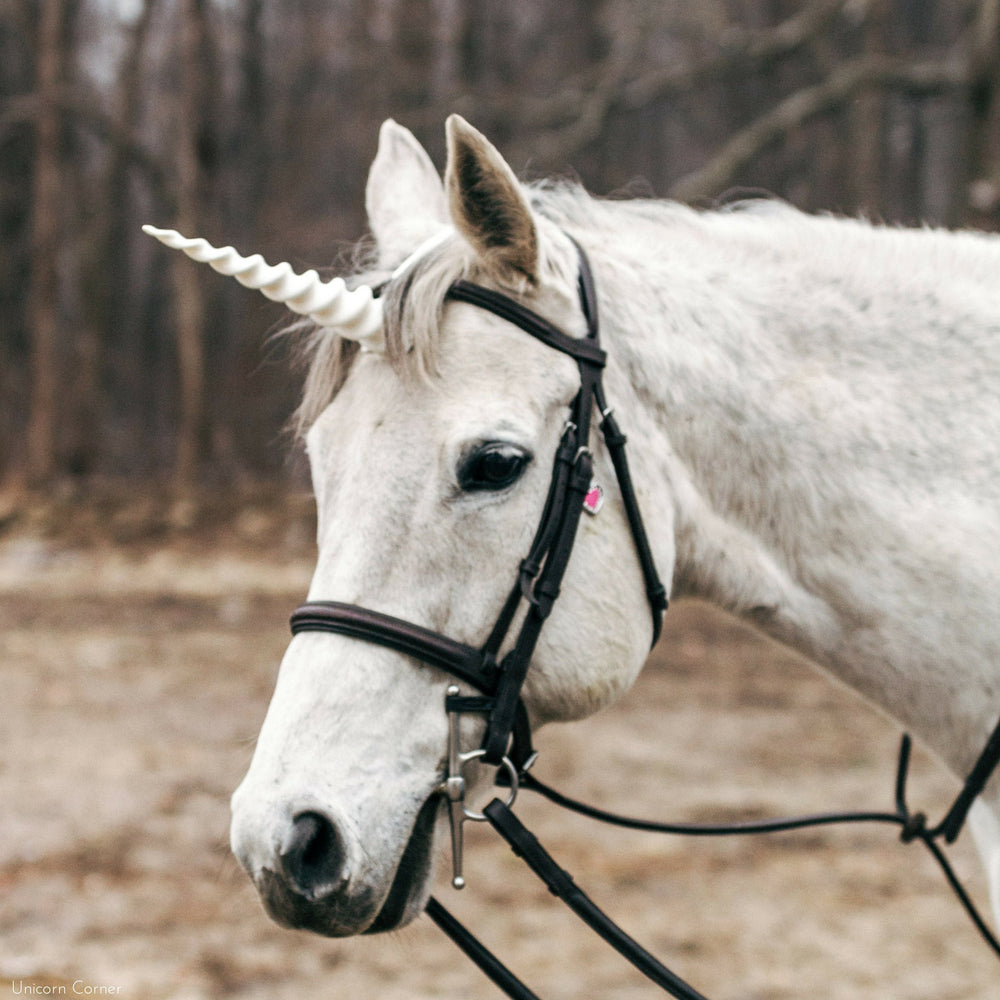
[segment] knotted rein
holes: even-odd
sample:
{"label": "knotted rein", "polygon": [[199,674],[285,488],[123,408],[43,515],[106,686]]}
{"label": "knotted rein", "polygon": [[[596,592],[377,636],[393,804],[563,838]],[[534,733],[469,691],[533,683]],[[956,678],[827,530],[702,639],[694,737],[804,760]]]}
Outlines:
{"label": "knotted rein", "polygon": [[[309,631],[331,632],[366,641],[403,653],[449,674],[480,692],[463,696],[457,686],[449,686],[444,703],[449,722],[447,775],[438,790],[449,804],[455,885],[462,887],[462,824],[467,820],[488,821],[550,889],[639,970],[677,1000],[705,1000],[704,996],[667,968],[617,926],[586,895],[509,809],[520,786],[538,792],[557,804],[602,821],[655,832],[704,836],[773,832],[846,822],[884,822],[899,825],[903,841],[919,840],[927,846],[986,942],[1000,957],[1000,944],[965,893],[936,840],[955,841],[971,806],[1000,761],[1000,724],[996,728],[944,822],[929,830],[923,813],[910,813],[905,795],[910,749],[909,737],[903,737],[896,780],[896,812],[835,813],[755,823],[712,826],[660,823],[618,816],[576,801],[553,790],[528,773],[535,759],[529,722],[521,692],[543,626],[559,594],[583,511],[589,508],[593,485],[593,458],[588,442],[594,409],[613,467],[642,573],[652,618],[652,646],[659,636],[668,600],[655,566],[631,478],[625,450],[626,441],[605,398],[601,379],[607,356],[600,344],[595,288],[587,257],[579,246],[579,296],[588,331],[583,338],[570,337],[542,317],[499,292],[460,279],[451,286],[445,298],[474,305],[508,321],[547,346],[576,360],[581,380],[555,454],[549,489],[535,536],[511,590],[484,645],[476,648],[424,627],[369,608],[333,601],[310,601],[296,610],[290,619],[293,634]],[[523,1000],[539,999],[433,897],[425,912],[510,997]],[[496,798],[479,814],[466,807],[464,765],[475,759],[498,768],[497,783],[509,786],[506,802]],[[462,753],[458,740],[460,716],[470,712],[487,718],[481,748]],[[503,658],[498,657],[522,604],[527,608],[513,644]]]}

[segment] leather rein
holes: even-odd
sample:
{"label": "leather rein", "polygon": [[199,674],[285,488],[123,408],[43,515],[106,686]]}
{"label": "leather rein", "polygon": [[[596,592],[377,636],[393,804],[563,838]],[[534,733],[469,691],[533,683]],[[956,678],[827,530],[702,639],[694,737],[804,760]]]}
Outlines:
{"label": "leather rein", "polygon": [[[509,809],[520,787],[537,792],[559,805],[595,819],[625,827],[664,833],[703,836],[764,833],[849,822],[880,822],[900,825],[903,842],[919,840],[929,849],[982,936],[1000,958],[1000,943],[983,920],[936,842],[941,837],[951,844],[957,837],[969,809],[1000,761],[1000,723],[993,733],[951,810],[939,825],[929,830],[923,813],[911,813],[904,797],[910,752],[910,738],[904,735],[896,775],[896,812],[834,813],[770,821],[716,826],[662,823],[619,816],[578,802],[545,785],[528,772],[535,759],[528,715],[520,695],[542,628],[558,596],[583,511],[588,508],[593,485],[593,457],[588,444],[594,409],[612,462],[643,577],[652,620],[652,646],[657,642],[668,601],[654,562],[630,474],[625,449],[626,441],[605,398],[601,377],[607,356],[600,345],[595,287],[586,255],[579,246],[579,298],[588,329],[584,338],[572,338],[534,312],[499,292],[459,279],[449,288],[446,299],[472,304],[507,320],[545,345],[576,360],[581,381],[555,454],[549,489],[535,536],[512,588],[484,645],[477,648],[432,630],[370,608],[333,601],[311,601],[298,608],[291,617],[292,634],[315,631],[340,634],[386,647],[444,671],[480,693],[470,697],[451,684],[444,700],[449,723],[447,775],[438,790],[449,804],[455,887],[462,888],[462,824],[467,820],[488,821],[556,895],[643,974],[678,1000],[707,1000],[704,996],[666,967],[606,916],[555,861]],[[537,996],[432,897],[425,908],[429,917],[513,1000],[538,1000]],[[463,768],[474,759],[497,768],[497,784],[509,787],[505,802],[496,797],[480,814],[466,807]],[[459,718],[467,713],[484,715],[487,723],[481,748],[463,753],[459,745]],[[523,604],[527,608],[513,644],[501,659],[499,653]]]}

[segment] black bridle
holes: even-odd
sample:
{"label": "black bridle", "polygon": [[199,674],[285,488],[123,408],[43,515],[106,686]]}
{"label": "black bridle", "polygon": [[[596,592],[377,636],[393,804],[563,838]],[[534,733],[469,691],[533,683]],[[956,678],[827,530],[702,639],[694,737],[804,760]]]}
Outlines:
{"label": "black bridle", "polygon": [[[593,476],[593,458],[588,444],[593,411],[598,410],[604,440],[612,461],[643,576],[652,618],[652,646],[659,636],[668,599],[656,569],[630,475],[625,449],[626,441],[605,398],[601,377],[607,356],[600,346],[596,295],[587,257],[579,247],[579,300],[588,326],[585,338],[571,338],[542,317],[501,293],[461,280],[451,285],[446,298],[480,307],[512,323],[547,346],[576,360],[580,383],[554,457],[551,481],[540,521],[527,556],[521,561],[517,578],[484,645],[476,649],[440,633],[369,608],[329,601],[309,602],[298,609],[291,618],[292,632],[326,631],[358,638],[399,651],[447,672],[481,692],[473,699],[450,698],[448,710],[484,713],[487,725],[482,747],[482,761],[499,767],[506,756],[520,772],[533,756],[527,715],[520,693],[543,626],[559,594]],[[528,606],[512,648],[499,660],[499,652],[523,603]]]}
{"label": "black bridle", "polygon": [[[290,618],[293,635],[308,631],[330,632],[374,643],[434,666],[480,692],[475,696],[462,695],[456,686],[449,687],[444,704],[449,718],[448,771],[439,790],[450,806],[455,886],[461,888],[461,825],[466,819],[487,820],[559,898],[643,973],[677,1000],[705,1000],[704,996],[667,968],[607,917],[552,858],[509,808],[519,785],[540,793],[555,803],[601,821],[636,829],[698,836],[765,833],[850,822],[878,822],[899,825],[903,842],[920,841],[929,849],[986,942],[1000,957],[1000,946],[955,875],[936,840],[955,841],[972,804],[1000,761],[1000,724],[994,732],[949,813],[937,827],[928,828],[924,814],[910,812],[905,793],[910,751],[909,736],[902,739],[896,782],[896,812],[833,813],[763,822],[713,826],[661,823],[618,816],[568,798],[527,773],[534,760],[529,720],[520,694],[542,629],[558,596],[592,480],[593,463],[588,441],[594,409],[614,468],[652,612],[652,646],[659,636],[668,598],[657,573],[631,479],[622,434],[605,399],[601,377],[607,356],[600,346],[595,288],[586,255],[579,246],[579,301],[588,326],[585,338],[571,337],[506,295],[465,281],[455,281],[446,295],[451,300],[472,304],[505,319],[549,347],[575,359],[581,382],[554,457],[551,481],[538,528],[512,588],[485,643],[477,648],[416,624],[364,607],[332,601],[313,601],[300,606]],[[510,997],[523,1000],[539,999],[433,897],[425,912]],[[475,758],[498,768],[498,783],[511,785],[506,803],[496,798],[479,814],[466,809],[463,766]],[[467,712],[485,715],[487,723],[480,749],[462,754],[458,745],[458,718]],[[528,607],[513,645],[500,660],[499,652],[523,603]]]}

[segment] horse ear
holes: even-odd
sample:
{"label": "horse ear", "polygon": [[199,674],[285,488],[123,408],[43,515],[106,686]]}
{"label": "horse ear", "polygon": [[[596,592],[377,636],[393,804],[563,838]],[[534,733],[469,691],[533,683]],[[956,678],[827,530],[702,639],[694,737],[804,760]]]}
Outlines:
{"label": "horse ear", "polygon": [[370,170],[366,188],[366,207],[370,227],[377,241],[382,263],[387,266],[395,265],[449,221],[442,182],[428,155],[410,131],[390,119],[381,126],[377,153]]}
{"label": "horse ear", "polygon": [[502,271],[514,271],[533,283],[537,280],[539,259],[537,230],[529,204],[514,173],[490,142],[458,115],[451,115],[447,121],[448,159],[445,181],[450,212],[455,225],[486,262]]}

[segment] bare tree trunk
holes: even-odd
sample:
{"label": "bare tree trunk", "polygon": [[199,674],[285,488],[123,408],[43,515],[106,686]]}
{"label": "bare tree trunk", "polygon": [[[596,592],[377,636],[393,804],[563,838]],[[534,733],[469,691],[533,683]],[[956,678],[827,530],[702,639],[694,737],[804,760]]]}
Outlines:
{"label": "bare tree trunk", "polygon": [[955,222],[968,224],[976,221],[976,209],[995,212],[1000,201],[1000,179],[997,175],[997,166],[990,161],[996,151],[991,145],[991,128],[995,123],[997,92],[1000,87],[1000,0],[979,0],[970,34],[970,58],[971,82],[969,96],[970,119],[963,160],[965,171],[956,194],[954,210]]}
{"label": "bare tree trunk", "polygon": [[268,99],[265,66],[267,46],[263,28],[264,0],[245,0],[242,27],[241,88],[237,131],[242,169],[241,174],[245,179],[242,202],[243,229],[241,235],[253,237],[255,213],[247,212],[247,207],[259,205],[264,195],[269,166],[270,145],[267,133],[267,107]]}
{"label": "bare tree trunk", "polygon": [[32,485],[40,486],[50,481],[56,470],[55,447],[58,385],[57,358],[58,312],[59,191],[59,133],[60,129],[59,90],[64,58],[63,39],[64,0],[46,0],[42,5],[37,46],[35,148],[31,250],[32,264],[27,304],[28,326],[32,345],[31,366],[32,383],[28,434],[28,477]]}
{"label": "bare tree trunk", "polygon": [[[885,120],[885,94],[880,90],[873,90],[859,95],[850,110],[850,121],[853,138],[851,154],[853,160],[851,196],[857,209],[872,218],[878,218],[882,209],[881,193],[883,168],[882,155]],[[888,5],[886,0],[872,0],[868,6],[864,28],[863,50],[865,55],[872,56],[885,51]]]}
{"label": "bare tree trunk", "polygon": [[[176,310],[180,411],[174,472],[175,514],[180,521],[191,516],[200,457],[204,414],[204,393],[205,373],[203,330],[204,303],[198,273],[182,255],[175,255],[170,264]],[[199,226],[199,168],[197,142],[201,108],[201,56],[205,14],[203,0],[184,0],[181,11],[179,66],[180,76],[175,164],[177,175],[178,229],[192,235]]]}
{"label": "bare tree trunk", "polygon": [[[125,142],[113,142],[110,149],[107,169],[100,187],[99,205],[91,222],[90,250],[80,263],[80,276],[86,292],[81,297],[81,319],[75,346],[76,389],[71,402],[72,422],[67,431],[67,454],[71,471],[82,475],[93,471],[100,461],[102,450],[101,422],[108,405],[103,375],[108,351],[128,350],[134,346],[123,344],[131,230],[129,184],[133,166],[130,150]],[[156,0],[142,0],[141,11],[132,29],[129,46],[115,90],[115,129],[127,141],[135,138],[141,110],[143,59]]]}

